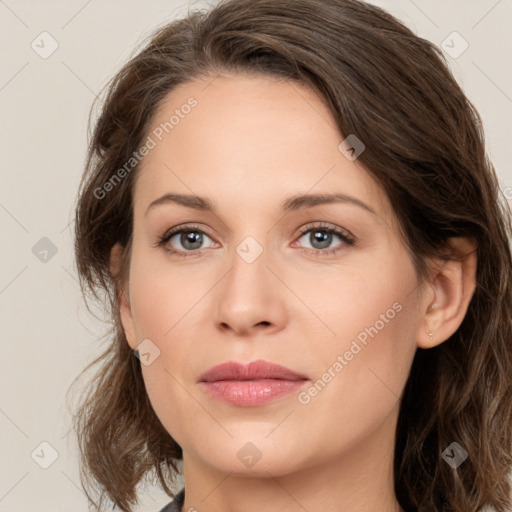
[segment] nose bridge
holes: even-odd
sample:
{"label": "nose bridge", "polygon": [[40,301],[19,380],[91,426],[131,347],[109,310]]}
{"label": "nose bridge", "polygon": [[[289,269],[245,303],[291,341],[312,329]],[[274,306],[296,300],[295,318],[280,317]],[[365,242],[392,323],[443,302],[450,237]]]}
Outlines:
{"label": "nose bridge", "polygon": [[247,236],[235,247],[230,255],[230,270],[223,280],[217,295],[217,323],[229,326],[236,331],[248,331],[255,326],[262,323],[278,324],[280,321],[279,317],[283,312],[279,289],[272,273],[267,267],[271,260],[268,247],[263,245],[265,241],[258,241],[255,236]]}
{"label": "nose bridge", "polygon": [[257,240],[255,236],[247,235],[239,244],[235,246],[230,258],[231,266],[231,271],[227,277],[229,284],[230,291],[236,293],[242,301],[245,295],[255,297],[269,287],[267,281],[269,272],[267,268],[269,257],[269,250],[260,234]]}
{"label": "nose bridge", "polygon": [[[259,259],[261,259],[263,253],[267,254],[268,250],[268,246],[264,247],[266,240],[262,240],[262,235],[258,235],[258,239],[251,235],[247,235],[235,248],[235,252],[246,264],[251,265]],[[268,259],[265,256],[264,260]]]}

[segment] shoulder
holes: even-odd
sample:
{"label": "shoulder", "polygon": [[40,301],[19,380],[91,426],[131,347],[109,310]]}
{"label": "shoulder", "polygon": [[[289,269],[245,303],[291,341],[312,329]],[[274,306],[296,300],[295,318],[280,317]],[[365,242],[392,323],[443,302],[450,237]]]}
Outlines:
{"label": "shoulder", "polygon": [[168,504],[163,508],[158,512],[180,512],[184,502],[184,495],[185,489],[183,488],[175,497],[173,501]]}

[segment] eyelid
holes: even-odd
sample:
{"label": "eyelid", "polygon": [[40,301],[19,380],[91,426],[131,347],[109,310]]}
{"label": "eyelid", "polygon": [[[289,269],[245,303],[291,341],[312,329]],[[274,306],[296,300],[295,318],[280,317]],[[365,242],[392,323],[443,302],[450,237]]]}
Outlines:
{"label": "eyelid", "polygon": [[314,229],[321,231],[322,230],[337,234],[351,240],[355,242],[356,238],[346,229],[332,224],[320,221],[318,222],[312,224],[314,225],[308,224],[299,229],[299,238],[305,233]]}
{"label": "eyelid", "polygon": [[184,224],[180,224],[173,227],[167,230],[160,238],[165,238],[171,235],[181,231],[197,231],[208,235],[209,236],[207,231],[200,225],[195,223],[190,224],[185,222]]}
{"label": "eyelid", "polygon": [[[152,246],[157,247],[164,246],[165,250],[172,254],[176,254],[182,256],[194,256],[205,249],[199,249],[192,251],[185,251],[177,249],[170,249],[165,246],[169,240],[177,234],[190,231],[202,233],[207,236],[215,242],[214,237],[210,236],[206,230],[196,223],[183,223],[171,228],[158,238],[157,243]],[[357,240],[355,236],[346,229],[336,225],[320,221],[307,224],[299,229],[299,233],[294,239],[293,245],[306,233],[313,230],[324,231],[336,235],[341,238],[344,246],[351,246],[355,244]],[[299,250],[305,251],[306,253],[313,254],[319,257],[326,257],[337,253],[342,249],[338,247],[331,249],[314,249],[299,247]]]}
{"label": "eyelid", "polygon": [[[165,245],[172,237],[179,233],[188,231],[197,232],[207,235],[211,239],[213,240],[213,237],[209,235],[207,231],[198,224],[194,223],[190,224],[184,223],[175,226],[165,231],[164,234],[159,236],[157,242],[152,247],[157,247]],[[193,255],[194,251],[187,251],[189,253]]]}

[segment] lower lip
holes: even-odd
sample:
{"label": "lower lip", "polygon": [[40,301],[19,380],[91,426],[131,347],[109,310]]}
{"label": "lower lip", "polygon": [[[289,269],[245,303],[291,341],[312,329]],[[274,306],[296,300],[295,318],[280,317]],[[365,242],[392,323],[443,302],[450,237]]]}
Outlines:
{"label": "lower lip", "polygon": [[302,387],[308,381],[304,379],[299,380],[258,379],[260,380],[252,380],[236,381],[230,380],[200,383],[207,393],[216,398],[234,405],[250,407],[265,404],[279,397],[296,391]]}

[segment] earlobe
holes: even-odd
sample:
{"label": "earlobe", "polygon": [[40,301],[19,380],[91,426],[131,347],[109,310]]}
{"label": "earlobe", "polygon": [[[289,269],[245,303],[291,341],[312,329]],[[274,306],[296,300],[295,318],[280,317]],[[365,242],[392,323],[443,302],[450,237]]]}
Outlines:
{"label": "earlobe", "polygon": [[453,260],[443,261],[440,268],[435,271],[435,275],[431,281],[432,293],[428,294],[424,312],[424,318],[417,336],[417,343],[420,348],[431,348],[440,344],[445,341],[457,331],[465,316],[476,286],[476,272],[477,264],[476,243],[474,239],[463,237],[451,238],[448,243],[450,253],[455,256]]}
{"label": "earlobe", "polygon": [[133,351],[137,345],[135,330],[128,289],[128,280],[121,275],[121,266],[124,248],[118,243],[111,248],[109,263],[110,271],[115,284],[115,288],[118,301],[119,312],[124,331],[129,345]]}

